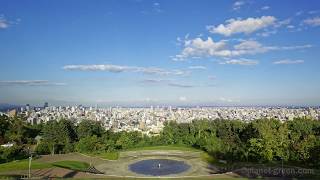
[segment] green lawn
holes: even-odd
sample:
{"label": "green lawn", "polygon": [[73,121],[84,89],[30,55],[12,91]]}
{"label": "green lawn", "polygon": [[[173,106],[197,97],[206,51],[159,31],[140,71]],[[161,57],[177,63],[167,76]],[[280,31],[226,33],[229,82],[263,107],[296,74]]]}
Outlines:
{"label": "green lawn", "polygon": [[69,169],[79,171],[85,171],[89,166],[89,164],[84,162],[74,161],[58,161],[60,162],[56,162],[52,163],[53,166]]}
{"label": "green lawn", "polygon": [[85,154],[93,157],[97,157],[108,160],[117,160],[119,157],[119,152],[100,152],[96,153],[87,153]]}
{"label": "green lawn", "polygon": [[[131,151],[148,150],[175,150],[188,151],[199,152],[203,152],[200,150],[192,147],[186,146],[172,145],[169,145],[165,146],[154,146],[140,147],[132,148],[124,150],[123,151]],[[122,151],[117,151],[115,152],[107,152],[91,153],[87,153],[87,155],[92,156],[94,156],[109,160],[117,160],[119,157],[119,153]]]}
{"label": "green lawn", "polygon": [[[28,163],[29,165],[28,159],[24,160],[20,160],[14,161],[7,163],[0,164],[0,172],[3,172],[17,170],[27,170],[28,168]],[[53,167],[53,165],[49,163],[44,163],[33,161],[32,162],[32,169],[41,169]]]}
{"label": "green lawn", "polygon": [[103,152],[105,153],[101,153],[97,154],[97,156],[104,159],[113,160],[117,160],[119,157],[119,152]]}
{"label": "green lawn", "polygon": [[[70,169],[79,171],[83,171],[87,169],[89,166],[90,165],[84,162],[74,161],[63,161],[52,163],[44,163],[36,161],[32,161],[32,165],[31,168],[34,169],[42,169],[54,167],[58,167]],[[20,170],[28,170],[28,165],[29,163],[27,159],[25,160],[20,160],[7,163],[0,164],[0,172],[6,172]]]}

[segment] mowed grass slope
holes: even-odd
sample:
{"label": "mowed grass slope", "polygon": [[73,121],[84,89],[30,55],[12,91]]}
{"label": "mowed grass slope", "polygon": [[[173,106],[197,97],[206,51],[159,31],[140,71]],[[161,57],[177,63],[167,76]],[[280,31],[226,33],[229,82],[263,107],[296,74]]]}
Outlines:
{"label": "mowed grass slope", "polygon": [[83,171],[87,170],[87,169],[89,166],[89,164],[85,162],[73,161],[62,161],[58,162],[52,163],[53,166],[69,169],[79,171]]}
{"label": "mowed grass slope", "polygon": [[155,146],[137,147],[128,149],[120,151],[110,152],[106,152],[90,153],[86,153],[86,155],[97,157],[108,160],[117,160],[119,157],[120,152],[131,151],[150,150],[174,150],[187,151],[198,152],[202,152],[204,151],[191,147],[187,146],[171,145],[166,145],[164,146]]}
{"label": "mowed grass slope", "polygon": [[119,152],[100,152],[98,153],[86,153],[86,155],[94,157],[98,157],[106,160],[117,160],[119,157]]}
{"label": "mowed grass slope", "polygon": [[[0,172],[4,172],[18,170],[27,170],[29,165],[29,163],[28,159],[24,160],[19,160],[6,163],[0,164]],[[49,163],[36,162],[32,162],[32,164],[31,168],[34,169],[40,169],[49,168],[53,167],[53,165]]]}
{"label": "mowed grass slope", "polygon": [[[84,162],[76,161],[63,161],[52,163],[47,163],[35,161],[32,161],[31,168],[32,169],[42,169],[55,167],[59,167],[73,170],[80,171],[85,171],[89,166],[89,164]],[[28,170],[29,164],[29,163],[28,159],[24,160],[20,160],[7,163],[0,164],[0,172],[5,172],[21,170]]]}

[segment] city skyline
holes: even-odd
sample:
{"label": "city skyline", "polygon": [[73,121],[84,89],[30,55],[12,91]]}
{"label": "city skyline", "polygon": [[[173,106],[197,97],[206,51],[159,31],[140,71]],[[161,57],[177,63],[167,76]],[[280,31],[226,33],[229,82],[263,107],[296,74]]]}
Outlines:
{"label": "city skyline", "polygon": [[64,105],[81,104],[86,105],[127,106],[170,105],[184,106],[263,105],[299,105],[318,106],[320,101],[320,70],[319,53],[320,17],[320,3],[315,0],[306,2],[302,1],[251,1],[247,0],[233,1],[172,1],[167,0],[161,1],[132,0],[124,1],[97,1],[93,4],[86,1],[36,1],[22,2],[5,0],[0,2],[0,56],[2,68],[0,72],[0,103],[41,105],[45,102],[54,105]]}

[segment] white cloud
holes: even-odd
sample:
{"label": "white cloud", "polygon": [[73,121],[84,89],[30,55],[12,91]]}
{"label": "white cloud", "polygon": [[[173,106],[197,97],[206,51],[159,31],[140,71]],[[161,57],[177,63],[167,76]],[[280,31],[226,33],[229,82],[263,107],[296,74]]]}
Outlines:
{"label": "white cloud", "polygon": [[262,46],[259,42],[252,40],[245,40],[247,41],[242,41],[241,43],[234,46],[235,49],[238,50],[244,50],[257,49],[261,49],[262,47]]}
{"label": "white cloud", "polygon": [[304,60],[291,60],[287,59],[285,60],[281,60],[273,62],[273,64],[279,65],[282,64],[300,64],[304,63]]}
{"label": "white cloud", "polygon": [[257,34],[258,36],[267,37],[273,34],[276,34],[277,32],[278,31],[274,29],[272,30],[265,30],[264,32],[258,33]]}
{"label": "white cloud", "polygon": [[154,11],[158,13],[159,13],[163,12],[162,7],[161,9],[160,3],[156,2],[154,3],[153,4],[153,11]]}
{"label": "white cloud", "polygon": [[312,18],[306,19],[302,22],[308,25],[315,26],[320,26],[320,17],[316,17]]}
{"label": "white cloud", "polygon": [[231,53],[228,51],[226,51],[226,42],[224,41],[214,42],[209,36],[207,40],[202,40],[201,38],[197,38],[190,40],[185,40],[183,44],[184,48],[180,54],[172,58],[176,61],[180,60],[184,60],[185,58],[194,57],[213,56],[229,56],[227,55]]}
{"label": "white cloud", "polygon": [[10,21],[5,18],[3,14],[2,16],[0,13],[0,29],[4,29],[8,28],[12,25],[16,25],[20,23],[21,19],[19,18]]}
{"label": "white cloud", "polygon": [[304,49],[313,47],[313,46],[309,44],[304,44],[306,45],[301,45],[291,46],[287,46],[277,47],[273,47],[273,49],[278,50],[293,50]]}
{"label": "white cloud", "polygon": [[269,10],[270,8],[270,6],[264,6],[260,9],[263,10]]}
{"label": "white cloud", "polygon": [[147,74],[166,75],[186,75],[190,72],[183,71],[181,70],[166,70],[161,68],[153,67],[146,67],[128,66],[124,66],[109,64],[101,64],[99,65],[67,65],[62,68],[65,70],[69,70],[88,71],[105,71],[114,73],[127,72],[137,72]]}
{"label": "white cloud", "polygon": [[232,8],[234,9],[232,10],[237,10],[241,9],[242,6],[246,4],[244,1],[238,1],[234,2]]}
{"label": "white cloud", "polygon": [[230,59],[232,60],[227,60],[223,62],[220,62],[220,64],[225,64],[240,65],[250,66],[252,65],[256,65],[260,62],[254,60],[244,59]]}
{"label": "white cloud", "polygon": [[290,24],[291,20],[289,17],[288,19],[280,20],[282,21],[277,21],[274,25],[275,28],[278,28],[283,26],[288,25]]}
{"label": "white cloud", "polygon": [[189,66],[188,69],[197,70],[205,70],[208,69],[204,66]]}
{"label": "white cloud", "polygon": [[296,27],[293,25],[288,25],[287,28],[290,29],[294,29]]}
{"label": "white cloud", "polygon": [[187,101],[187,98],[183,96],[181,96],[180,98],[179,96],[179,101]]}
{"label": "white cloud", "polygon": [[9,27],[9,23],[4,17],[0,16],[0,29],[5,29]]}
{"label": "white cloud", "polygon": [[25,86],[63,86],[67,84],[65,83],[61,83],[51,82],[47,80],[17,80],[13,81],[0,81],[0,85],[8,86],[12,85]]}
{"label": "white cloud", "polygon": [[182,88],[191,88],[195,86],[191,85],[177,83],[169,83],[166,85],[170,86]]}
{"label": "white cloud", "polygon": [[252,55],[260,53],[264,53],[273,50],[284,50],[303,49],[313,47],[309,44],[305,45],[293,46],[265,46],[258,42],[253,40],[244,40],[239,43],[232,46],[227,44],[227,41],[222,40],[217,42],[214,42],[211,37],[208,37],[206,41],[200,38],[190,39],[192,40],[186,39],[183,44],[183,49],[180,54],[173,57],[173,60],[178,61],[182,61],[188,58],[192,58],[217,57],[222,57],[227,58],[245,55]]}
{"label": "white cloud", "polygon": [[272,16],[263,16],[259,18],[248,18],[243,20],[241,19],[231,19],[227,20],[225,25],[221,24],[217,26],[206,26],[209,31],[209,32],[214,33],[221,34],[225,36],[229,36],[233,34],[243,33],[245,34],[249,34],[272,25],[276,22],[276,18]]}
{"label": "white cloud", "polygon": [[273,25],[266,28],[264,28],[262,32],[258,32],[257,34],[258,36],[267,37],[273,34],[276,34],[278,31],[278,29],[285,26],[286,27],[290,25],[291,21],[291,20],[292,19],[288,18],[283,20],[278,20],[273,23]]}
{"label": "white cloud", "polygon": [[157,84],[170,81],[171,80],[161,79],[145,79],[141,81],[142,83],[149,84]]}

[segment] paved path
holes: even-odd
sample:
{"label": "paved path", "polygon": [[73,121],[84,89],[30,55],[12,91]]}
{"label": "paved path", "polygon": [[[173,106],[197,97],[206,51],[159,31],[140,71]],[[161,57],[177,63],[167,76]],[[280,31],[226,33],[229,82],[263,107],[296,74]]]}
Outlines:
{"label": "paved path", "polygon": [[143,177],[154,177],[141,174],[137,174],[129,170],[129,165],[138,161],[146,159],[171,159],[181,161],[183,161],[191,166],[191,168],[184,172],[177,174],[168,175],[163,177],[193,176],[204,175],[212,175],[218,172],[211,168],[210,169],[207,163],[202,161],[200,155],[202,154],[199,152],[171,150],[144,150],[140,151],[131,151],[121,152],[118,160],[110,162],[97,164],[95,167],[100,171],[105,173],[107,175],[123,176],[124,175],[128,176]]}

